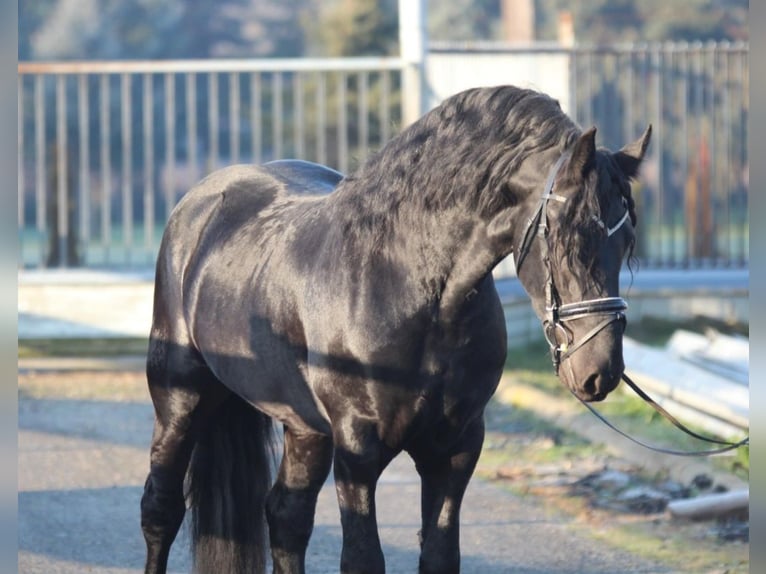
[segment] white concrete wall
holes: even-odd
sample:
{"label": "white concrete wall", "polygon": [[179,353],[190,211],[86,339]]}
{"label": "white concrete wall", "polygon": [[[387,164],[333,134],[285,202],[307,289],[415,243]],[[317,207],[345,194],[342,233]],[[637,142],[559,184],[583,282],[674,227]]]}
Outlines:
{"label": "white concrete wall", "polygon": [[524,53],[520,52],[488,53],[465,52],[461,53],[429,53],[426,60],[426,70],[429,110],[446,98],[467,88],[509,84],[524,88],[535,89],[546,93],[557,99],[565,113],[570,113],[569,55],[565,53],[541,52]]}

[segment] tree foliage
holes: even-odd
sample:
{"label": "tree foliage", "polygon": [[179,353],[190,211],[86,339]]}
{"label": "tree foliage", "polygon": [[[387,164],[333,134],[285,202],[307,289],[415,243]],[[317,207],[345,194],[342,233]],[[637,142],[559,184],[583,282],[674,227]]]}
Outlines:
{"label": "tree foliage", "polygon": [[328,1],[313,0],[302,21],[309,48],[309,55],[329,57],[351,56],[392,55],[396,52],[398,44],[398,17],[396,0],[340,0]]}
{"label": "tree foliage", "polygon": [[557,14],[563,11],[572,12],[576,37],[579,42],[587,44],[599,44],[613,42],[723,40],[746,40],[748,36],[747,22],[748,16],[748,0],[546,0],[536,0],[536,25],[539,38],[543,40],[556,40]]}
{"label": "tree foliage", "polygon": [[[398,44],[397,0],[177,0],[19,0],[19,59],[165,59],[170,58],[340,56],[389,55],[396,53]],[[574,17],[576,38],[583,43],[671,40],[729,40],[748,39],[748,0],[535,0],[537,38],[541,40],[556,40],[558,12],[570,11]],[[433,41],[500,40],[500,0],[428,0],[427,29]]]}
{"label": "tree foliage", "polygon": [[295,15],[305,8],[306,0],[220,0],[216,3],[205,0],[19,0],[19,59],[152,59],[271,56],[298,56],[303,54],[303,31]]}
{"label": "tree foliage", "polygon": [[430,39],[437,41],[451,41],[494,40],[499,39],[500,29],[500,6],[501,0],[429,0],[427,22]]}

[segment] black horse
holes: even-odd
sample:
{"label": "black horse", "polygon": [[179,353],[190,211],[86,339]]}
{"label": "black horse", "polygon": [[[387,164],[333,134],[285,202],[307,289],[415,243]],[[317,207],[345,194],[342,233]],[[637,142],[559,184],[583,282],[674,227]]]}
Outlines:
{"label": "black horse", "polygon": [[[274,573],[302,573],[318,494],[333,464],[343,530],[342,573],[383,573],[385,564],[376,526],[375,484],[387,464],[403,450],[412,457],[422,481],[421,573],[459,572],[459,510],[484,440],[483,410],[499,382],[506,355],[505,317],[490,273],[496,263],[513,252],[521,279],[544,326],[562,382],[583,400],[601,400],[616,386],[623,371],[622,345],[624,301],[618,297],[618,270],[633,244],[634,211],[629,182],[636,174],[649,141],[650,131],[615,154],[595,147],[595,127],[583,133],[548,95],[507,86],[466,91],[448,99],[395,138],[348,178],[321,166],[295,160],[226,168],[209,175],[183,198],[169,220],[158,258],[147,376],[156,414],[149,472],[141,505],[143,530],[148,549],[146,573],[165,572],[168,552],[190,503],[196,571],[207,573],[262,572],[265,567],[267,522]],[[284,426],[284,452],[273,487],[269,476],[272,418]]]}

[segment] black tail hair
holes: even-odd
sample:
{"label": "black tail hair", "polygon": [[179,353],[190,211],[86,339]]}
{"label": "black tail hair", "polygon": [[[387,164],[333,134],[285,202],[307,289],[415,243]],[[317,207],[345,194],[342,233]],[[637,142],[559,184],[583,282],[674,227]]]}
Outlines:
{"label": "black tail hair", "polygon": [[274,437],[271,419],[232,393],[200,431],[193,453],[188,472],[188,492],[192,513],[191,533],[195,572],[199,574],[242,573],[265,572],[267,543],[266,536],[267,531],[264,508],[266,495],[271,485]]}

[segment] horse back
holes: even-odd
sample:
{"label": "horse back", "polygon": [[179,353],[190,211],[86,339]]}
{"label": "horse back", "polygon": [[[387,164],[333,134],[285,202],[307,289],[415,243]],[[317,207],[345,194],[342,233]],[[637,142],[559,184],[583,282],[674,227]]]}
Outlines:
{"label": "horse back", "polygon": [[188,266],[194,254],[199,251],[200,241],[210,234],[207,230],[216,231],[215,237],[209,239],[220,243],[223,238],[221,231],[224,227],[233,232],[258,221],[265,211],[278,205],[291,196],[325,195],[332,192],[343,176],[339,172],[318,164],[300,160],[278,160],[261,166],[251,165],[235,165],[215,171],[196,184],[181,200],[171,214],[163,238],[158,259],[158,271],[164,270],[159,264],[168,263],[168,257],[175,263],[168,271],[183,271],[179,265]]}

